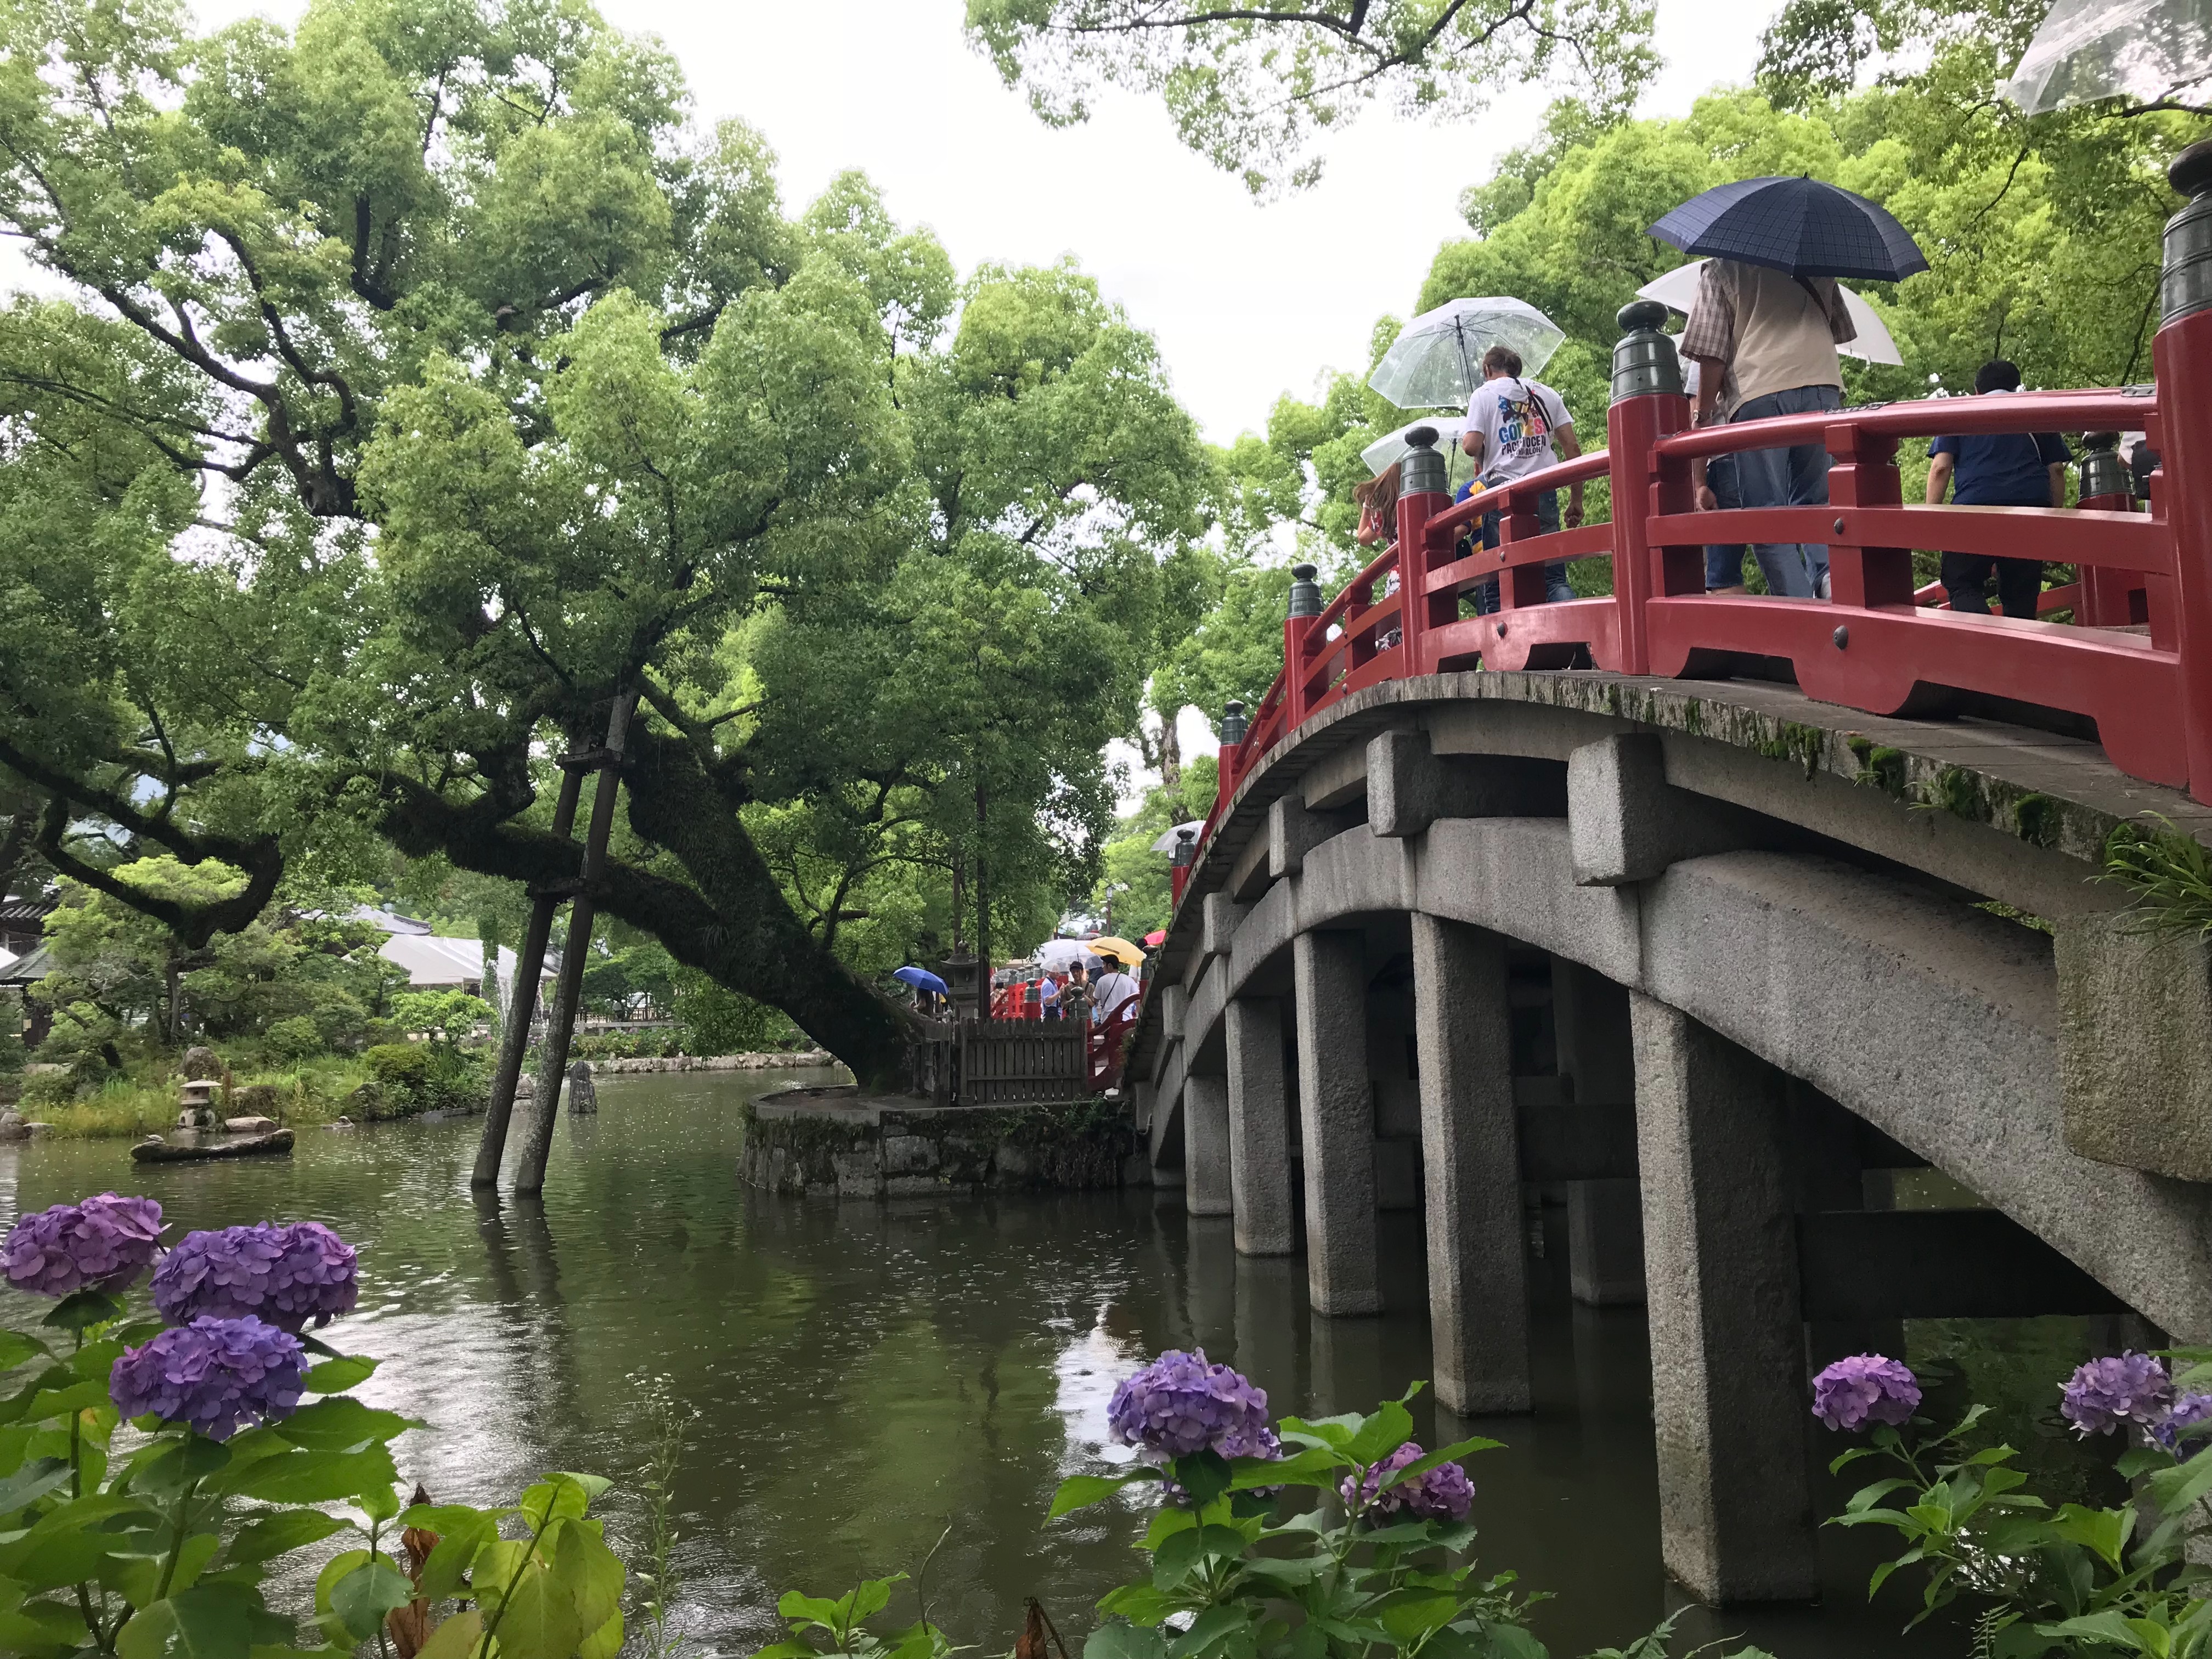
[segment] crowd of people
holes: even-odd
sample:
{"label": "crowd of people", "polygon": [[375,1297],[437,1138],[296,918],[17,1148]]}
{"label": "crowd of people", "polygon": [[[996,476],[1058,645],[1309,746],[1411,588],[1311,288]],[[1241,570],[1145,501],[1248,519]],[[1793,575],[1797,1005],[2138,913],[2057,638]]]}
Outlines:
{"label": "crowd of people", "polygon": [[994,980],[991,1016],[1002,1018],[1074,1021],[1103,1027],[1123,1006],[1142,994],[1139,981],[1119,963],[1094,954],[1085,961],[1073,962],[1060,971],[1044,970],[1024,979],[1006,969]]}
{"label": "crowd of people", "polygon": [[[1856,337],[1840,286],[1830,276],[1801,276],[1718,257],[1705,262],[1679,347],[1697,427],[1840,410],[1844,398],[1838,348]],[[1523,375],[1522,359],[1508,347],[1492,346],[1481,360],[1482,380],[1469,399],[1460,446],[1475,470],[1455,499],[1528,477],[1582,453],[1571,413],[1556,389]],[[1948,489],[1956,505],[2064,506],[2069,449],[2057,434],[1940,436],[1931,444],[1926,501],[1940,505]],[[1827,505],[1830,455],[1821,441],[1696,459],[1692,480],[1700,510]],[[1754,559],[1767,594],[1796,599],[1830,598],[1828,547],[1818,543],[1708,544],[1705,551],[1708,593],[1748,593],[1744,558]],[[1991,579],[2004,617],[2037,616],[2044,568],[2036,560],[1943,554],[1940,578],[1954,611],[1989,615]],[[1401,468],[1395,464],[1356,489],[1361,544],[1395,541]],[[1977,396],[2016,392],[2022,380],[2017,365],[2000,358],[1984,364],[1975,379]],[[1545,603],[1573,599],[1564,560],[1544,564]],[[1558,490],[1543,491],[1535,501],[1539,534],[1563,527]],[[1498,577],[1489,577],[1473,592],[1478,615],[1498,610]],[[1571,529],[1583,522],[1583,484],[1571,484],[1563,524]],[[1497,548],[1502,508],[1480,520],[1479,545]]]}

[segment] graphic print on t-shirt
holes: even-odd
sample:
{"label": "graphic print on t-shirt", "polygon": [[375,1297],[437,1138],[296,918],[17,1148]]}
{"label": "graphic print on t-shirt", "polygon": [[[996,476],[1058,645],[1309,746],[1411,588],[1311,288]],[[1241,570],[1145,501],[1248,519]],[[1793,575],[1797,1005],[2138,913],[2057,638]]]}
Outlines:
{"label": "graphic print on t-shirt", "polygon": [[1516,380],[1499,388],[1498,393],[1497,441],[1498,458],[1501,460],[1533,454],[1549,447],[1551,430],[1540,398],[1533,394],[1524,384]]}

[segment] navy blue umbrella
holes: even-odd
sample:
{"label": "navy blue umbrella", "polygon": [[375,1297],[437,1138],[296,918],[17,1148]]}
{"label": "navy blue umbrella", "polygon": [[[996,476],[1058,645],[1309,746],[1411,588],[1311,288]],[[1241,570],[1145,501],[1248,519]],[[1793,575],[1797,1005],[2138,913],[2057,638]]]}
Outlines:
{"label": "navy blue umbrella", "polygon": [[1900,223],[1881,205],[1852,192],[1806,177],[1762,177],[1716,186],[1673,210],[1650,228],[1650,234],[1693,255],[1723,258],[1781,270],[1792,276],[1896,281],[1929,267],[1923,255]]}
{"label": "navy blue umbrella", "polygon": [[894,970],[892,976],[919,990],[928,991],[942,997],[949,994],[947,985],[939,975],[917,967],[903,966]]}

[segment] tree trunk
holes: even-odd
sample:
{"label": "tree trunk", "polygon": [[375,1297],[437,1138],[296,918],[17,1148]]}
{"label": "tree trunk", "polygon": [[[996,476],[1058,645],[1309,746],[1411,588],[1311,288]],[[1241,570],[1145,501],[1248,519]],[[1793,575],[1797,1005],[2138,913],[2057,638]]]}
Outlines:
{"label": "tree trunk", "polygon": [[1181,754],[1177,718],[1174,714],[1163,715],[1164,725],[1158,744],[1158,763],[1163,787],[1172,793],[1178,788],[1182,764]]}
{"label": "tree trunk", "polygon": [[[726,987],[781,1010],[854,1072],[865,1088],[902,1088],[909,1041],[920,1035],[913,1017],[878,994],[827,951],[798,921],[769,866],[690,744],[641,725],[629,734],[623,773],[630,826],[640,838],[665,850],[681,865],[690,882],[611,860],[592,891],[598,908],[653,934],[675,959]],[[442,852],[461,867],[538,886],[574,882],[577,851],[574,842],[514,823],[517,804],[486,797],[460,806],[398,775],[387,775],[380,831],[410,857]]]}
{"label": "tree trunk", "polygon": [[975,881],[977,912],[976,950],[979,975],[987,986],[993,967],[990,939],[990,921],[986,850],[988,831],[987,789],[979,770],[975,790],[977,841]]}

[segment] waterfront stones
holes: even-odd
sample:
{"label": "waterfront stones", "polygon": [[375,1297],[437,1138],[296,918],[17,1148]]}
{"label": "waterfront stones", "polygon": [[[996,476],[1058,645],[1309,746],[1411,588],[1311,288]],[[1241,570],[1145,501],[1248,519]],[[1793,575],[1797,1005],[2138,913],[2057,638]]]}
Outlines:
{"label": "waterfront stones", "polygon": [[569,1109],[572,1115],[594,1115],[599,1109],[591,1061],[578,1060],[568,1069],[567,1078]]}
{"label": "waterfront stones", "polygon": [[932,1108],[864,1099],[849,1087],[781,1091],[746,1104],[741,1175],[747,1186],[787,1195],[847,1200],[877,1200],[1007,1190],[1071,1190],[1110,1188],[1141,1183],[1150,1171],[1126,1106],[1090,1103],[988,1109]]}
{"label": "waterfront stones", "polygon": [[254,1115],[229,1117],[223,1121],[223,1127],[227,1133],[240,1134],[259,1134],[272,1131],[280,1127],[271,1119],[264,1115]]}

